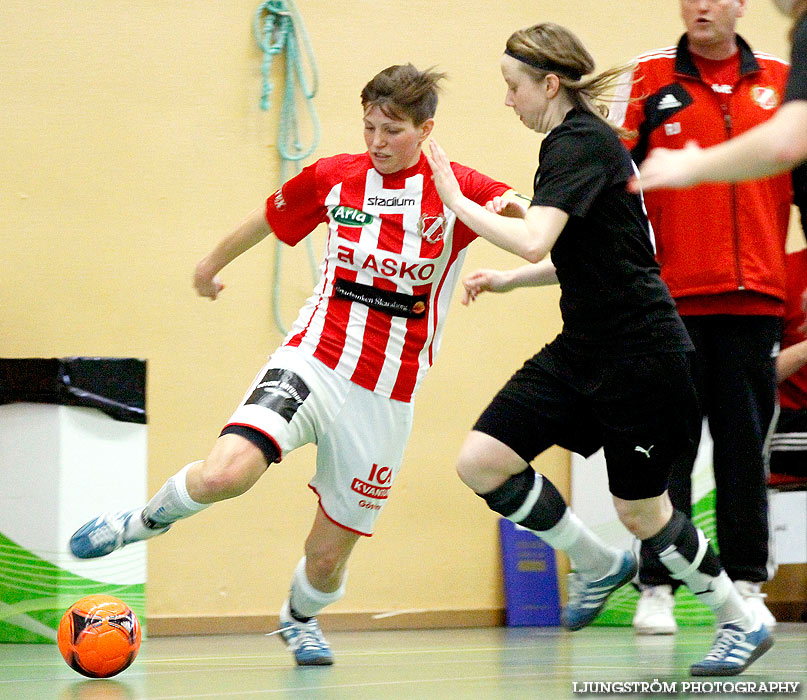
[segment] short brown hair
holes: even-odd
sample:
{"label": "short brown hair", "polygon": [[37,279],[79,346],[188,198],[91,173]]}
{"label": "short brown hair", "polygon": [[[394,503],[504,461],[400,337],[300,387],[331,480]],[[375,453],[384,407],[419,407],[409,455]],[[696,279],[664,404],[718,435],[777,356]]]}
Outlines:
{"label": "short brown hair", "polygon": [[418,126],[435,115],[438,101],[438,82],[446,77],[446,73],[436,72],[431,68],[421,72],[409,63],[401,65],[393,65],[381,71],[366,84],[361,93],[361,102],[365,111],[377,105],[386,116],[396,119],[410,118],[414,125]]}

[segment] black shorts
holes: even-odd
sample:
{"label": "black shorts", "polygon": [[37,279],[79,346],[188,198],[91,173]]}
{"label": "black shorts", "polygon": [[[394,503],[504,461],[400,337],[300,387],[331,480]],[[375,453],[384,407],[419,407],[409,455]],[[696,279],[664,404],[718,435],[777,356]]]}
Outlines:
{"label": "black shorts", "polygon": [[770,458],[770,470],[772,474],[781,474],[807,478],[807,409],[795,410],[782,408],[780,413],[775,432],[772,436]]}
{"label": "black shorts", "polygon": [[614,358],[577,355],[569,350],[558,339],[530,359],[507,382],[480,417],[474,427],[506,444],[528,462],[554,444],[588,457],[603,446],[611,494],[625,500],[636,500],[660,495],[666,490],[670,472],[676,461],[690,458],[700,437],[701,416],[692,379],[691,352],[670,352]]}

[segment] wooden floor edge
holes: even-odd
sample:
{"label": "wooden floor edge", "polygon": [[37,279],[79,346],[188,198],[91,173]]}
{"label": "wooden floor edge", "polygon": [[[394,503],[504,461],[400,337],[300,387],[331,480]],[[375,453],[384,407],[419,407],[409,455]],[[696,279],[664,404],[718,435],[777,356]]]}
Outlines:
{"label": "wooden floor edge", "polygon": [[[322,613],[318,618],[324,631],[352,631],[426,629],[477,627],[496,627],[505,625],[505,611],[501,608],[480,610],[434,610],[368,613]],[[150,616],[146,619],[148,635],[152,637],[201,635],[265,633],[277,629],[278,619],[276,615],[246,615],[242,616]]]}

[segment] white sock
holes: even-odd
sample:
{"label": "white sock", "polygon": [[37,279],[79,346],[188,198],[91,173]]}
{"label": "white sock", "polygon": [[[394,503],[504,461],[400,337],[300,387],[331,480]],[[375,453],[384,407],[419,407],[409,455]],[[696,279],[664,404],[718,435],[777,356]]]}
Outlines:
{"label": "white sock", "polygon": [[328,593],[317,590],[309,581],[305,571],[306,557],[302,557],[294,571],[289,598],[290,606],[294,612],[303,617],[313,617],[325,607],[341,599],[345,595],[347,574],[343,578],[342,583],[336,591]]}
{"label": "white sock", "polygon": [[713,607],[719,625],[730,623],[737,625],[745,632],[751,632],[758,624],[746,603],[729,578],[725,571],[721,571],[720,575],[715,580],[717,586],[725,596],[725,600],[718,606]]}
{"label": "white sock", "polygon": [[186,476],[188,469],[202,460],[188,464],[176,474],[167,480],[161,488],[147,504],[143,510],[144,517],[158,525],[167,525],[180,519],[188,517],[206,508],[211,504],[199,503],[192,499],[187,491]]}
{"label": "white sock", "polygon": [[548,530],[536,532],[538,536],[554,548],[562,550],[569,556],[573,569],[587,580],[597,580],[616,572],[621,562],[621,551],[608,545],[593,533],[571,510],[567,509],[560,521]]}

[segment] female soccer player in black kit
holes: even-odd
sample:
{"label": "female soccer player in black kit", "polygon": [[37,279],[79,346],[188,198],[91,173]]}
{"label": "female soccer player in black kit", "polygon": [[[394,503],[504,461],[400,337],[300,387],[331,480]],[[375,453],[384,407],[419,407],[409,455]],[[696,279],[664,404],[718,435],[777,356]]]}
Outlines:
{"label": "female soccer player in black kit", "polygon": [[494,199],[493,212],[468,200],[460,191],[443,150],[433,141],[429,157],[440,198],[463,222],[490,241],[533,263],[509,272],[480,270],[465,280],[466,303],[481,291],[505,291],[518,286],[560,283],[563,332],[517,371],[484,411],[463,445],[457,465],[460,478],[495,510],[568,554],[573,566],[563,624],[574,631],[592,622],[611,593],[632,579],[638,569],[634,554],[606,546],[572,513],[553,484],[528,463],[553,443],[587,456],[604,446],[611,494],[620,520],[667,569],[717,614],[718,634],[709,655],[691,667],[693,675],[735,675],[772,646],[770,632],[754,618],[733,586],[703,533],[671,505],[666,490],[671,464],[683,457],[700,430],[701,421],[690,370],[691,344],[654,259],[651,235],[640,197],[625,190],[635,170],[629,154],[595,102],[625,69],[613,69],[592,77],[593,59],[577,38],[565,28],[545,22],[513,33],[507,43],[500,65],[507,88],[505,104],[512,107],[526,127],[544,134],[532,203],[520,219],[497,216],[513,206]]}

